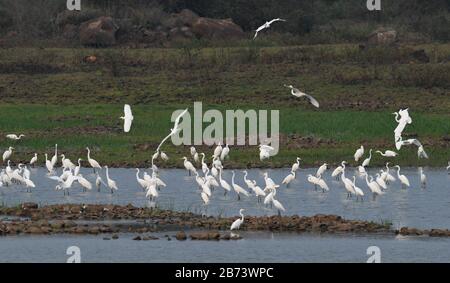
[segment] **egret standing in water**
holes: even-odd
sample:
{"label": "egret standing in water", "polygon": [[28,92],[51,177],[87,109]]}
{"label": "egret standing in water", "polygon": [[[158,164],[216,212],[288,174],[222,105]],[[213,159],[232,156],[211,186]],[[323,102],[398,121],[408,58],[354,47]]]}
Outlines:
{"label": "egret standing in water", "polygon": [[189,175],[190,177],[192,172],[193,175],[194,174],[196,173],[196,169],[195,168],[191,162],[187,160],[187,157],[184,157],[180,159],[184,160],[184,166],[187,171],[188,171]]}
{"label": "egret standing in water", "polygon": [[400,172],[400,167],[398,164],[397,166],[393,166],[396,167],[398,169],[397,172],[398,179],[399,179],[402,185],[402,188],[405,189],[406,187],[410,187],[410,183],[408,179],[405,175],[401,175]]}
{"label": "egret standing in water", "polygon": [[241,218],[235,220],[232,224],[230,228],[230,230],[239,230],[240,226],[242,225],[244,221],[244,217],[243,213],[244,209],[240,209],[239,211],[239,215],[240,213]]}
{"label": "egret standing in water", "polygon": [[369,157],[364,160],[361,166],[364,167],[365,167],[369,166],[372,156],[372,149],[370,149],[369,153]]}
{"label": "egret standing in water", "polygon": [[114,180],[110,179],[109,175],[109,171],[108,166],[105,166],[106,171],[107,183],[107,184],[111,191],[111,194],[113,194],[113,190],[118,190],[118,188],[116,182]]}
{"label": "egret standing in water", "polygon": [[282,184],[285,184],[287,188],[288,186],[289,188],[289,184],[294,180],[296,175],[295,171],[293,171],[288,175],[286,176],[282,182]]}
{"label": "egret standing in water", "polygon": [[298,89],[294,87],[291,85],[285,85],[285,87],[287,87],[291,89],[291,94],[296,97],[301,98],[299,97],[304,97],[308,98],[309,102],[314,106],[317,108],[319,108],[319,102],[313,97],[312,96],[302,92]]}
{"label": "egret standing in water", "polygon": [[420,180],[422,188],[426,188],[427,182],[427,178],[423,171],[423,168],[421,167],[419,167]]}
{"label": "egret standing in water", "polygon": [[55,153],[52,158],[51,161],[52,166],[55,167],[56,164],[58,159],[58,149],[57,151],[58,146],[59,145],[55,144]]}
{"label": "egret standing in water", "polygon": [[236,172],[232,171],[232,186],[234,190],[237,194],[238,196],[238,200],[240,200],[240,194],[242,194],[248,197],[249,195],[249,193],[239,185],[234,182],[235,178],[235,173]]}
{"label": "egret standing in water", "polygon": [[356,201],[358,201],[358,198],[360,198],[362,202],[363,201],[364,193],[360,188],[356,186],[356,176],[353,176],[353,188],[355,192],[356,197]]}
{"label": "egret standing in water", "polygon": [[328,164],[326,163],[325,163],[321,166],[320,166],[316,174],[316,177],[321,177],[322,175],[327,169]]}
{"label": "egret standing in water", "polygon": [[296,158],[296,162],[292,165],[291,172],[296,172],[299,168],[300,163],[301,159],[302,158],[298,157]]}
{"label": "egret standing in water", "polygon": [[120,117],[120,119],[124,120],[124,132],[127,133],[130,131],[132,123],[134,119],[134,117],[133,117],[130,105],[126,104],[124,106],[124,116]]}

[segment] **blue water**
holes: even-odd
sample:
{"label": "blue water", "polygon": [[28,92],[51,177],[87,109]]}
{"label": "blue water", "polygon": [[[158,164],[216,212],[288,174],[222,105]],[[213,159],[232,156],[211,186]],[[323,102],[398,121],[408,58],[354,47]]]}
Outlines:
{"label": "blue water", "polygon": [[[362,178],[358,177],[357,184],[366,194],[364,203],[346,199],[346,192],[341,183],[332,179],[330,175],[332,170],[328,170],[324,177],[330,188],[330,192],[324,193],[314,190],[313,186],[306,181],[307,174],[315,172],[315,169],[299,169],[297,178],[288,189],[282,185],[278,190],[276,198],[287,208],[285,214],[313,215],[320,213],[340,215],[349,219],[355,219],[393,222],[395,228],[406,226],[421,228],[450,228],[450,175],[443,169],[424,169],[429,181],[426,189],[420,188],[418,172],[415,168],[402,168],[401,173],[407,176],[411,183],[411,188],[403,190],[398,182],[391,184],[386,193],[373,201],[365,182]],[[96,203],[133,204],[137,206],[144,206],[155,205],[147,200],[144,193],[137,185],[134,169],[110,169],[110,175],[118,184],[119,190],[113,194],[103,188],[100,193],[95,190],[84,193],[76,184],[71,190],[70,196],[64,196],[62,191],[54,191],[56,182],[46,177],[45,170],[41,168],[32,170],[32,180],[38,185],[31,194],[21,187],[0,187],[0,201],[6,205],[14,205],[27,201],[37,202],[42,205],[60,203]],[[211,201],[207,208],[203,204],[194,177],[189,177],[184,170],[174,169],[169,169],[160,171],[160,178],[167,183],[167,188],[163,188],[156,203],[158,207],[216,215],[229,216],[237,215],[240,208],[245,208],[246,215],[272,215],[278,213],[273,209],[264,207],[262,204],[258,204],[255,196],[243,197],[238,202],[234,191],[224,196],[223,189],[219,188],[213,191]],[[257,180],[259,186],[264,187],[263,173],[268,172],[271,178],[279,185],[290,169],[277,169],[269,170],[251,169],[248,178]],[[246,189],[241,170],[236,170],[236,182]],[[90,169],[83,169],[84,176],[94,182],[95,178]],[[231,184],[231,170],[226,170],[223,177]],[[353,169],[349,169],[347,177],[357,174]],[[372,169],[371,173],[379,170]]]}

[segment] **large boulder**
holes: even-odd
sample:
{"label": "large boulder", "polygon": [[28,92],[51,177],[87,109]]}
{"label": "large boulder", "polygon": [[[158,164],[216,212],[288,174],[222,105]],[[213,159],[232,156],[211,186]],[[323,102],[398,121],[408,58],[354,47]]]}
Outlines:
{"label": "large boulder", "polygon": [[80,25],[79,33],[80,39],[81,44],[85,45],[96,46],[110,46],[116,44],[116,32],[118,31],[119,27],[111,17],[102,16],[98,18],[85,22]]}
{"label": "large boulder", "polygon": [[244,33],[241,27],[236,24],[230,19],[217,19],[205,18],[201,17],[196,20],[192,25],[192,31],[196,36],[200,38],[215,39],[221,39],[240,38],[244,37]]}
{"label": "large boulder", "polygon": [[377,46],[381,45],[384,46],[393,45],[397,40],[397,31],[393,30],[381,28],[376,30],[369,35],[368,40],[367,42],[369,46]]}

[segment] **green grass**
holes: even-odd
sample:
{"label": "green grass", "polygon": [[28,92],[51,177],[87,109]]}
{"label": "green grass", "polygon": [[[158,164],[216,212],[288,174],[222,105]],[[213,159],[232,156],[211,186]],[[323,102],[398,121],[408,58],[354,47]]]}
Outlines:
{"label": "green grass", "polygon": [[[169,121],[173,110],[185,108],[187,105],[171,106],[139,105],[133,107],[135,119],[131,133],[122,133],[121,122],[118,118],[122,113],[122,104],[110,104],[57,106],[21,104],[23,105],[0,105],[0,126],[2,136],[8,133],[26,133],[24,140],[16,142],[2,138],[0,145],[3,149],[12,144],[16,149],[13,160],[28,161],[34,152],[38,152],[43,162],[43,152],[53,156],[53,147],[56,142],[61,152],[74,161],[79,157],[85,157],[84,147],[88,146],[93,149],[93,156],[103,164],[131,166],[149,164],[149,160],[158,143],[168,132],[172,125]],[[351,161],[354,151],[361,143],[370,148],[385,150],[393,148],[393,130],[395,126],[392,115],[388,112],[334,111],[321,112],[284,107],[280,109],[280,130],[282,135],[291,138],[281,140],[280,153],[268,162],[260,162],[256,146],[233,147],[229,164],[237,167],[254,166],[285,166],[291,164],[296,156],[301,156],[306,164],[313,165],[323,162],[335,163],[345,160]],[[448,147],[436,142],[450,132],[449,115],[412,112],[414,123],[407,128],[407,133],[415,133],[427,146],[431,159],[419,162],[413,148],[404,148],[396,162],[403,165],[439,165],[446,164],[448,156]],[[175,147],[169,143],[163,150],[167,152],[171,158],[165,166],[182,166],[180,156],[188,156],[189,146]],[[204,105],[203,110],[218,109],[224,113],[224,109],[250,109],[249,105],[235,105],[231,106],[221,105]],[[291,137],[311,137],[313,143],[303,143]],[[373,164],[382,164],[385,160],[376,155],[373,160]],[[213,148],[199,147],[209,155]]]}

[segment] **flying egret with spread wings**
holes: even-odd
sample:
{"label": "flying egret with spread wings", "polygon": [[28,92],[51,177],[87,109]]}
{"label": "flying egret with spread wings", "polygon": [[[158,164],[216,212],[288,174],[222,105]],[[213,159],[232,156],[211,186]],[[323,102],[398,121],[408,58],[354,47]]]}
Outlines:
{"label": "flying egret with spread wings", "polygon": [[257,39],[255,38],[257,37],[259,32],[265,29],[270,28],[271,24],[278,21],[286,22],[286,20],[279,18],[275,18],[277,19],[272,19],[272,20],[265,23],[259,27],[255,30],[255,34],[253,38],[253,39]]}
{"label": "flying egret with spread wings", "polygon": [[308,98],[309,102],[314,106],[317,108],[319,108],[319,102],[313,97],[312,96],[302,92],[298,89],[294,87],[291,85],[283,85],[286,87],[291,89],[291,94],[296,97],[304,97]]}
{"label": "flying egret with spread wings", "polygon": [[185,115],[187,113],[188,109],[185,109],[176,119],[174,125],[175,126],[171,129],[170,130],[170,134],[163,139],[159,145],[156,151],[159,151],[164,142],[173,135],[174,135],[180,131],[182,129],[178,127],[180,126],[179,125],[181,117]]}
{"label": "flying egret with spread wings", "polygon": [[120,119],[124,120],[124,132],[127,133],[130,131],[131,127],[134,117],[133,117],[130,105],[126,104],[124,106],[124,116],[120,117]]}

